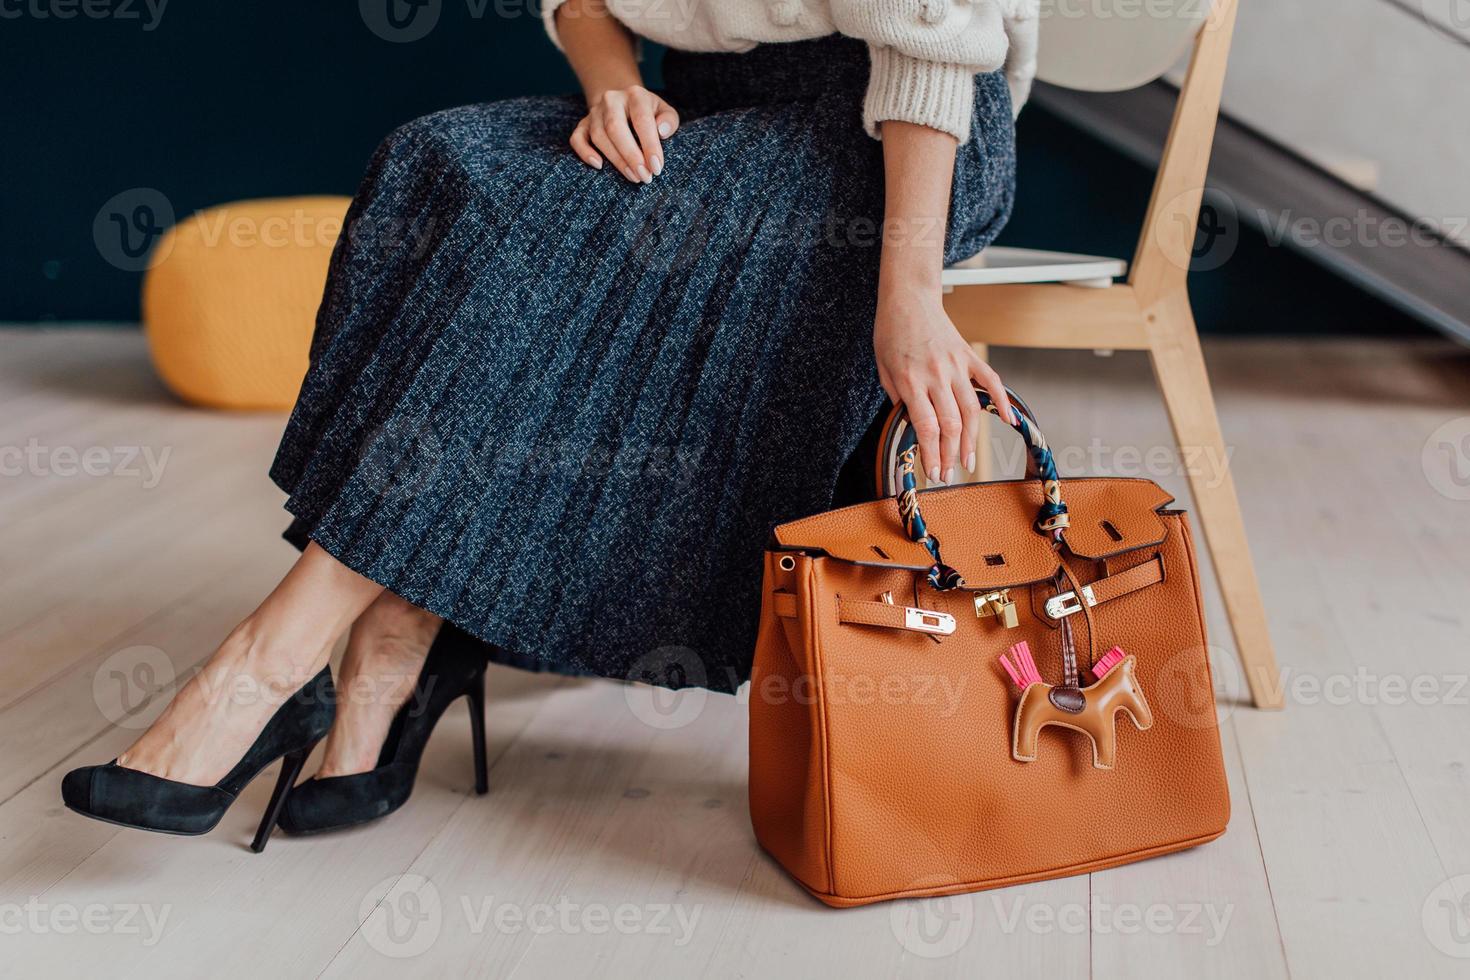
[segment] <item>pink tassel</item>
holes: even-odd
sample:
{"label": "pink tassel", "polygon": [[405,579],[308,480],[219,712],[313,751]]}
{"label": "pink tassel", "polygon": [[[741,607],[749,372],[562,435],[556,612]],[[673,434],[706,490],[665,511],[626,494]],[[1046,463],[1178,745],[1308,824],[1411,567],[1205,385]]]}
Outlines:
{"label": "pink tassel", "polygon": [[1095,678],[1100,679],[1112,669],[1124,660],[1127,655],[1120,647],[1115,646],[1098,660],[1091,669]]}
{"label": "pink tassel", "polygon": [[1002,665],[1014,683],[1019,689],[1023,689],[1027,686],[1022,681],[1020,676],[1017,671],[1010,663],[1003,653],[999,658]]}
{"label": "pink tassel", "polygon": [[1021,641],[1010,648],[1010,654],[1014,661],[1014,665],[1004,654],[999,657],[1001,663],[1019,690],[1024,690],[1032,684],[1043,683],[1026,641]]}

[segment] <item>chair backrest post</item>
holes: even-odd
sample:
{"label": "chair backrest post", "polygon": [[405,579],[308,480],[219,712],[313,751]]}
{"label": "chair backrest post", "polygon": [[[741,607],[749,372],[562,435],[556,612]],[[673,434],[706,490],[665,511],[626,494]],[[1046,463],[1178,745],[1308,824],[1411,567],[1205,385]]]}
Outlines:
{"label": "chair backrest post", "polygon": [[1141,306],[1147,308],[1169,292],[1183,288],[1191,260],[1219,109],[1237,9],[1237,0],[1215,0],[1210,16],[1198,34],[1177,102],[1129,277]]}

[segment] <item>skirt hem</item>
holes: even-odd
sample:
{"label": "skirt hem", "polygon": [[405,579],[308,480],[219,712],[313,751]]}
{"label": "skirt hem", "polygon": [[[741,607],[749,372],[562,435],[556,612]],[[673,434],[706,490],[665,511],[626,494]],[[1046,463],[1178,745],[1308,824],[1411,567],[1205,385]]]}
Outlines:
{"label": "skirt hem", "polygon": [[[370,580],[415,606],[439,616],[444,622],[444,627],[460,634],[461,642],[479,645],[489,662],[537,673],[552,673],[572,677],[608,677],[593,665],[577,663],[573,660],[533,654],[506,646],[508,641],[495,630],[473,630],[455,620],[450,611],[430,596],[374,570],[370,562],[352,553],[352,549],[324,541],[302,516],[293,511],[289,500],[286,509],[294,518],[281,537],[300,552],[314,542],[335,560],[359,575]],[[658,686],[674,690],[700,688],[716,693],[734,694],[736,689],[724,684],[691,680],[687,683],[677,683],[678,673],[638,677],[640,681],[652,681]],[[626,682],[633,678],[609,678]],[[671,677],[670,681],[658,680],[660,676]]]}

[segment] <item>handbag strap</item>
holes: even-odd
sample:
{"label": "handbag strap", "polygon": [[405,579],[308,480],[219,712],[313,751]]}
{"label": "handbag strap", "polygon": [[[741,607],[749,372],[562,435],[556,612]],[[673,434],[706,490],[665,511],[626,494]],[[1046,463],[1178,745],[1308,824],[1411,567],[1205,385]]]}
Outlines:
{"label": "handbag strap", "polygon": [[[896,499],[901,522],[910,539],[924,546],[933,561],[926,575],[931,587],[943,591],[964,587],[963,578],[958,571],[943,562],[938,539],[929,530],[920,511],[916,480],[918,446],[911,431],[896,437],[898,425],[907,423],[900,407],[889,420],[882,445],[897,442],[902,445],[896,463],[899,487]],[[1044,500],[1034,523],[1035,529],[1060,543],[1069,521],[1068,511],[1061,495],[1061,483],[1053,457],[1045,438],[1030,411],[1019,398],[1011,396],[1014,405],[1011,424],[1025,440],[1035,477],[1041,482]],[[999,411],[986,391],[975,389],[982,407],[999,418]]]}

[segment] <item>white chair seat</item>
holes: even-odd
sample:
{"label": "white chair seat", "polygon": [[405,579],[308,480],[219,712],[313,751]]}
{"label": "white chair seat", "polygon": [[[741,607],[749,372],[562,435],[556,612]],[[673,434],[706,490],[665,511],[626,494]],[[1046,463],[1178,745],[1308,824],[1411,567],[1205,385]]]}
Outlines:
{"label": "white chair seat", "polygon": [[992,246],[973,256],[945,268],[942,274],[942,282],[946,290],[956,286],[1026,283],[1062,283],[1103,288],[1112,284],[1114,278],[1126,275],[1129,263],[1121,259],[1032,249]]}

